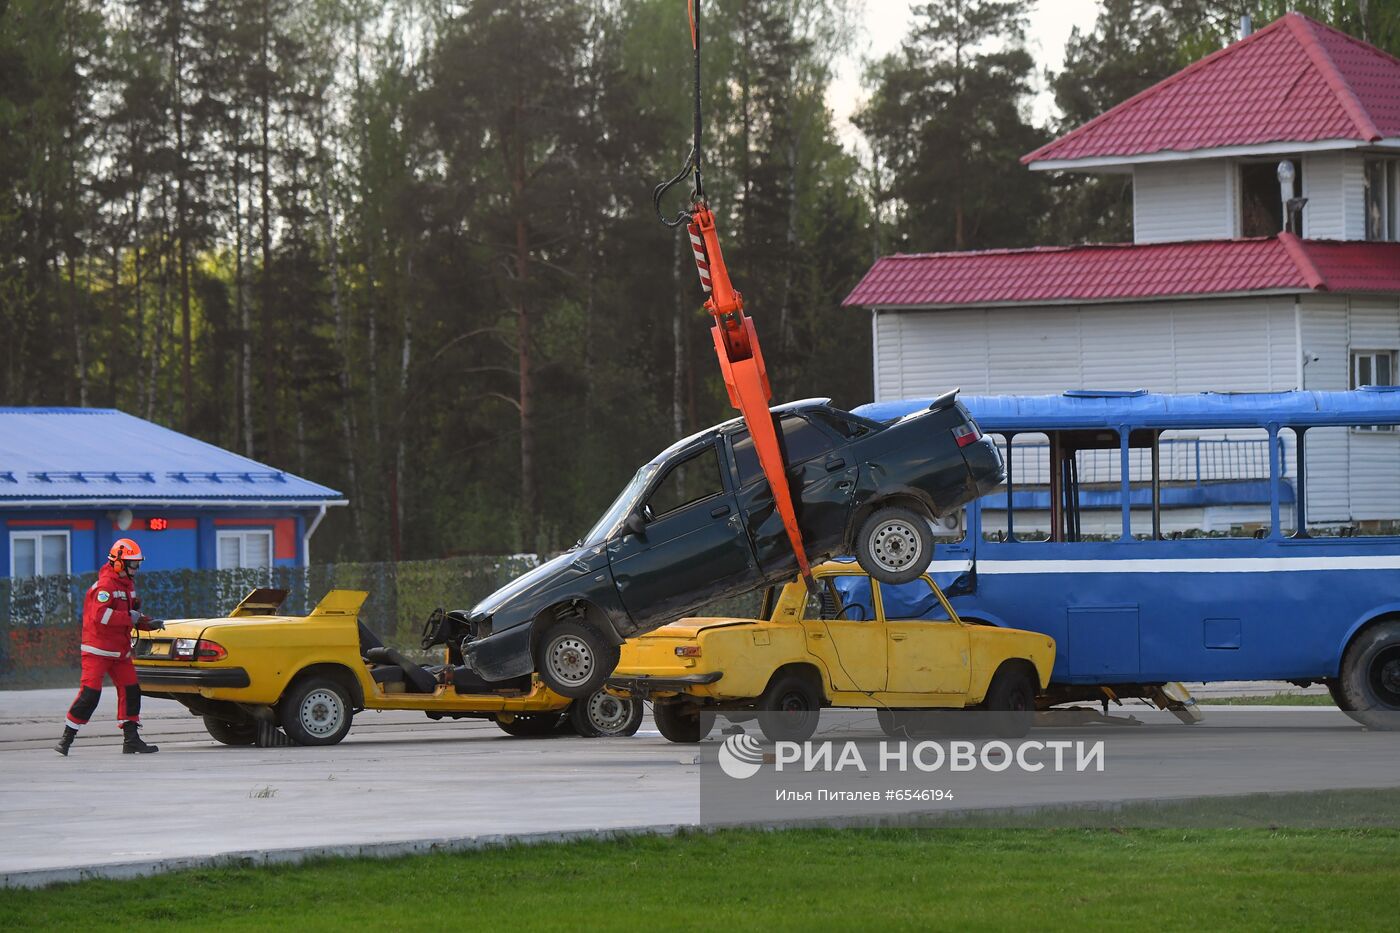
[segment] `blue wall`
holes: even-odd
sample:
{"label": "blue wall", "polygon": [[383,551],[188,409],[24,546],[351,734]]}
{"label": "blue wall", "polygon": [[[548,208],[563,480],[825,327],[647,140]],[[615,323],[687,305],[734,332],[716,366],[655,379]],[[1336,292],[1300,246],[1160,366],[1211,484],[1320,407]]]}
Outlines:
{"label": "blue wall", "polygon": [[[121,537],[132,538],[144,553],[143,571],[217,568],[217,536],[220,531],[265,530],[274,532],[274,566],[300,566],[304,564],[302,545],[307,516],[292,510],[277,511],[225,509],[191,510],[133,510],[134,519],[128,531],[119,530],[108,517],[109,510],[76,509],[32,510],[0,510],[0,576],[10,576],[10,533],[14,531],[69,531],[71,573],[91,573],[103,564],[112,542]],[[150,518],[164,518],[169,525],[163,530],[150,530]]]}

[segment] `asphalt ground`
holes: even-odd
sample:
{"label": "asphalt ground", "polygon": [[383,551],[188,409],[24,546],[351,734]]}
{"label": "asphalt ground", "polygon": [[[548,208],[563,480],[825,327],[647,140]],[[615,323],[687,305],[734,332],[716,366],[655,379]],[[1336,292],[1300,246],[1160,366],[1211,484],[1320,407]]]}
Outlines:
{"label": "asphalt ground", "polygon": [[[663,740],[648,717],[637,735],[628,739],[511,738],[487,721],[433,721],[418,713],[362,712],[345,742],[328,748],[228,748],[209,739],[199,720],[171,701],[146,700],[143,734],[162,751],[152,756],[121,755],[111,689],[66,759],[52,752],[72,690],[0,692],[0,886],[39,884],[99,875],[134,875],[216,862],[255,863],[328,855],[385,854],[628,831],[668,831],[700,821],[701,752]],[[1323,707],[1231,709],[1234,727],[1212,706],[1202,726],[1184,727],[1169,715],[1137,705],[1129,710],[1147,725],[1131,729],[1106,727],[1119,780],[1110,786],[1085,779],[1025,783],[965,799],[957,807],[1026,807],[1235,794],[1400,785],[1395,743],[1367,735],[1340,711]],[[1264,756],[1239,739],[1240,721],[1257,726],[1248,735],[1267,744]],[[1076,731],[1087,739],[1107,733],[1100,725]],[[1184,763],[1207,748],[1208,767]]]}

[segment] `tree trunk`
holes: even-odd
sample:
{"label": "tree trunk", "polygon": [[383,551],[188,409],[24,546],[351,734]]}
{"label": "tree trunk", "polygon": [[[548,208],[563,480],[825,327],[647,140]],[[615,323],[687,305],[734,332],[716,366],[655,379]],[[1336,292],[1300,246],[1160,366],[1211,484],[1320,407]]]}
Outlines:
{"label": "tree trunk", "polygon": [[[358,541],[361,536],[361,527],[358,479],[356,464],[358,455],[353,403],[353,387],[351,369],[350,328],[341,290],[339,245],[335,222],[328,172],[323,169],[321,184],[326,239],[329,251],[330,268],[331,300],[337,347],[340,358],[338,381],[341,397],[339,411],[348,489],[351,501],[350,512],[353,536]],[[322,166],[328,161],[323,158]]]}
{"label": "tree trunk", "polygon": [[[404,491],[401,487],[402,478],[405,474],[406,446],[405,432],[408,413],[403,407],[408,403],[408,397],[413,331],[413,300],[405,294],[403,301],[402,333],[398,395],[399,417],[397,421],[394,478],[395,500],[393,504],[394,512],[394,531],[393,552],[395,561],[401,560],[402,550],[401,532],[404,522]],[[414,281],[413,258],[411,253],[406,261],[405,288],[411,290]]]}
{"label": "tree trunk", "polygon": [[271,274],[272,270],[271,236],[270,115],[271,78],[270,73],[270,13],[268,0],[261,0],[260,62],[262,85],[259,97],[260,137],[259,153],[260,167],[260,241],[262,266],[260,280],[260,315],[262,334],[264,384],[262,392],[264,403],[264,450],[267,457],[275,459],[278,453],[277,432],[277,407],[279,399],[279,367],[275,364],[278,356],[274,323]]}
{"label": "tree trunk", "polygon": [[189,159],[186,149],[183,98],[183,65],[182,46],[183,24],[183,0],[176,0],[173,8],[175,17],[171,54],[171,83],[176,139],[176,227],[181,296],[182,345],[181,368],[182,407],[181,424],[186,433],[191,427],[193,397],[192,368],[191,303],[189,268],[187,202],[186,182],[189,169]]}

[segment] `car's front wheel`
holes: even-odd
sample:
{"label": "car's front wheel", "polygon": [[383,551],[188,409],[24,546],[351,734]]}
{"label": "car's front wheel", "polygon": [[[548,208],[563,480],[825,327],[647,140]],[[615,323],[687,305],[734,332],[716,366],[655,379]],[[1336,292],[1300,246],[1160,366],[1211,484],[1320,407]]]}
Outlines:
{"label": "car's front wheel", "polygon": [[583,737],[626,737],[634,735],[638,731],[642,718],[642,701],[635,699],[623,699],[600,689],[587,698],[574,701],[569,710],[569,718],[576,733]]}
{"label": "car's front wheel", "polygon": [[992,714],[990,720],[991,731],[996,735],[1007,738],[1017,738],[1025,736],[1031,727],[1036,707],[1035,701],[1037,685],[1034,677],[1019,666],[1005,666],[998,670],[989,686],[983,707]]}
{"label": "car's front wheel", "polygon": [[324,677],[310,677],[294,685],[278,705],[279,718],[286,733],[297,745],[324,746],[338,744],[349,731],[354,713],[348,693],[337,681]]}
{"label": "car's front wheel", "polygon": [[600,689],[616,667],[620,656],[620,648],[612,643],[594,626],[585,622],[570,620],[556,623],[548,629],[538,643],[536,658],[536,669],[546,686],[554,692],[571,699],[585,699]]}
{"label": "car's front wheel", "polygon": [[811,738],[818,726],[821,706],[821,697],[808,678],[789,672],[774,679],[759,701],[760,709],[758,718],[761,731],[770,742],[787,741],[801,742]]}
{"label": "car's front wheel", "polygon": [[901,506],[886,506],[877,509],[863,522],[857,534],[855,545],[857,559],[862,569],[881,582],[893,585],[907,583],[918,578],[931,563],[933,552],[933,536],[928,521],[920,514],[909,508]]}
{"label": "car's front wheel", "polygon": [[256,724],[251,721],[242,721],[236,722],[206,715],[202,717],[206,729],[212,738],[222,744],[229,746],[247,746],[255,744],[256,738]]}

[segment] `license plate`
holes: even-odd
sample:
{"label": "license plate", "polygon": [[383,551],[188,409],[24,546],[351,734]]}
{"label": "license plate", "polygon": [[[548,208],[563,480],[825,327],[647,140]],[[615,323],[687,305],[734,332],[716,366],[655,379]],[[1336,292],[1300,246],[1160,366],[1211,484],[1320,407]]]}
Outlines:
{"label": "license plate", "polygon": [[148,655],[152,657],[169,657],[172,645],[168,642],[155,642],[150,645]]}

